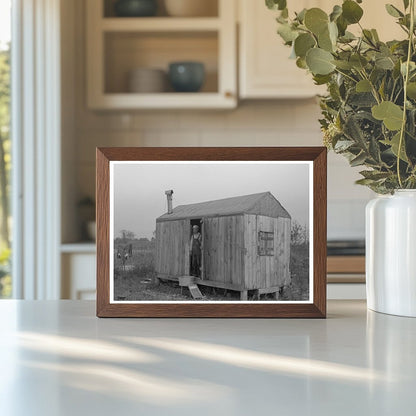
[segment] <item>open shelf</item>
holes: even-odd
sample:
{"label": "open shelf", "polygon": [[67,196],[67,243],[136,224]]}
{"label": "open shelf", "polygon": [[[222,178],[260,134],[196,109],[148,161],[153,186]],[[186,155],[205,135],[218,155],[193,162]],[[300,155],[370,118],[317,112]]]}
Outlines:
{"label": "open shelf", "polygon": [[202,109],[235,108],[235,103],[232,97],[222,97],[215,93],[176,93],[154,94],[126,94],[106,94],[102,96],[100,102],[96,107],[103,109],[109,109],[113,108],[129,110],[130,109]]}
{"label": "open shelf", "polygon": [[[206,76],[201,91],[191,95],[206,93],[218,93],[218,41],[216,32],[193,33],[183,32],[144,33],[130,32],[114,32],[105,34],[104,44],[105,64],[105,80],[104,93],[109,94],[130,94],[128,87],[129,71],[139,68],[145,68],[160,69],[168,73],[169,64],[176,61],[196,61],[204,63]],[[170,94],[175,93],[168,84],[166,91],[155,94]],[[180,93],[175,99],[186,97],[190,93]]]}
{"label": "open shelf", "polygon": [[201,31],[212,31],[220,29],[220,20],[214,17],[182,18],[165,17],[145,18],[116,18],[110,18],[102,19],[101,24],[102,30],[108,32],[115,31],[119,32],[126,31],[149,32],[185,31],[192,31],[196,32]]}
{"label": "open shelf", "polygon": [[62,243],[60,249],[61,253],[69,254],[84,253],[88,254],[92,254],[96,253],[96,246],[95,242],[91,242],[87,241],[88,242],[66,243]]}
{"label": "open shelf", "polygon": [[[171,108],[196,109],[226,109],[235,108],[237,104],[236,49],[236,10],[235,3],[228,0],[211,0],[216,6],[215,16],[191,17],[168,17],[160,0],[158,17],[114,17],[113,0],[89,0],[86,5],[87,9],[87,67],[88,107],[96,110],[127,109],[167,109]],[[200,91],[193,93],[176,93],[168,82],[166,87],[161,87],[160,92],[150,93],[135,93],[129,87],[129,75],[132,71],[144,68],[162,70],[168,75],[169,63],[191,61],[203,63],[205,70],[205,81]],[[152,90],[144,87],[141,91]]]}
{"label": "open shelf", "polygon": [[[219,17],[219,0],[204,0],[204,12],[194,17],[186,17],[186,19],[193,19],[196,17]],[[108,18],[116,17],[115,10],[115,4],[117,0],[101,0],[103,7],[103,11],[102,16],[107,19]],[[155,17],[144,17],[138,18],[142,20],[145,19],[152,19],[160,17],[173,18],[175,17],[169,15],[168,10],[165,3],[166,0],[157,0],[157,12]],[[120,19],[126,20],[135,19],[130,17],[120,17]]]}

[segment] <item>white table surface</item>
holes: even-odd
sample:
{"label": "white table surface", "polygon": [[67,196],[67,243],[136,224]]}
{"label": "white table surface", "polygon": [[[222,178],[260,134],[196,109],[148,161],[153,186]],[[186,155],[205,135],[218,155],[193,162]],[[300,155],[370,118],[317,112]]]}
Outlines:
{"label": "white table surface", "polygon": [[58,301],[54,302],[0,301],[0,416],[26,415],[31,416],[100,415],[219,415],[394,415],[403,416],[416,414],[416,319],[395,317],[367,311],[362,301],[329,301],[327,320],[274,320],[96,319],[94,302]]}

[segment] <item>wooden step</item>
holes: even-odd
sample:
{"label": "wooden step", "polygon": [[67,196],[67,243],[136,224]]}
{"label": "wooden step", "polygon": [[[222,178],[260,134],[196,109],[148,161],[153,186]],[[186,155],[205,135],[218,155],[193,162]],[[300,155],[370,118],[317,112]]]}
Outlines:
{"label": "wooden step", "polygon": [[187,286],[195,284],[195,277],[193,276],[182,276],[178,278],[179,282],[179,285],[182,286]]}
{"label": "wooden step", "polygon": [[192,296],[195,300],[202,300],[203,298],[203,296],[198,287],[196,284],[192,284],[188,286],[188,287]]}

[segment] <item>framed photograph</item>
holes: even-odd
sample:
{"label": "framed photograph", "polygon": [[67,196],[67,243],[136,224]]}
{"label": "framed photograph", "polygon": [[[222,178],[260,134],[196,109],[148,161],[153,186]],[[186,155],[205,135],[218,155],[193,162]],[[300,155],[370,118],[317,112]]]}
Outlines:
{"label": "framed photograph", "polygon": [[326,149],[322,147],[258,147],[222,148],[97,148],[97,317],[177,317],[254,318],[322,318],[326,317]]}

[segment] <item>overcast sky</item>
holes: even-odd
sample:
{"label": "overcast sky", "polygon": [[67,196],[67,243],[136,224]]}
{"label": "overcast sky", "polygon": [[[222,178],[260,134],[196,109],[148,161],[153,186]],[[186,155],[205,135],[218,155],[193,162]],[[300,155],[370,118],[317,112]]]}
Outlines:
{"label": "overcast sky", "polygon": [[118,236],[121,230],[125,229],[134,232],[137,237],[144,237],[151,238],[154,231],[156,218],[165,213],[167,209],[165,190],[173,189],[173,207],[181,205],[270,191],[296,221],[303,225],[308,225],[309,211],[309,164],[258,164],[254,162],[247,164],[184,164],[143,164],[139,163],[129,164],[117,162],[114,166],[114,237]]}

